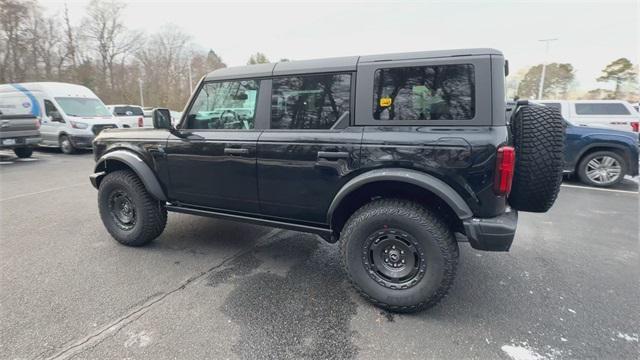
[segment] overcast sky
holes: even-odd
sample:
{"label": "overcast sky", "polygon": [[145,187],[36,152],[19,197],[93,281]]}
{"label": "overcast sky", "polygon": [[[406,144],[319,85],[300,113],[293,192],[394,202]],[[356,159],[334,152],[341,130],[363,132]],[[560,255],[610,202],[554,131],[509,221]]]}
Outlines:
{"label": "overcast sky", "polygon": [[[575,67],[578,87],[585,90],[604,86],[595,81],[602,68],[614,59],[627,57],[637,64],[640,57],[640,1],[602,1],[596,2],[574,1],[523,2],[507,1],[470,1],[466,2],[402,1],[359,2],[333,1],[250,2],[246,1],[221,2],[207,1],[154,1],[134,0],[128,1],[125,18],[127,26],[150,33],[155,31],[164,23],[174,23],[193,37],[193,42],[205,49],[211,48],[218,53],[229,66],[244,65],[252,53],[263,52],[273,61],[283,58],[300,59],[410,51],[478,47],[491,47],[501,50],[509,60],[513,72],[541,62],[545,59],[544,44],[537,40],[547,38],[559,38],[550,47],[549,62],[569,62]],[[87,1],[67,1],[73,21],[79,22],[83,15]],[[49,13],[62,12],[65,1],[40,0]]]}

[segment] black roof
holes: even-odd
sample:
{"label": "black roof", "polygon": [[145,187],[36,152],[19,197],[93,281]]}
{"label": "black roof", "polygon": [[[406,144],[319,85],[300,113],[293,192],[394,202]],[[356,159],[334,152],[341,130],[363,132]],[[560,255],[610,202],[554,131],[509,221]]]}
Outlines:
{"label": "black roof", "polygon": [[206,75],[205,80],[218,80],[244,78],[265,77],[275,75],[289,75],[305,73],[355,71],[358,63],[368,63],[372,62],[402,60],[437,58],[462,56],[485,55],[503,55],[500,51],[489,48],[477,48],[473,49],[442,50],[434,51],[410,52],[389,54],[343,57],[283,62],[232,67],[218,69]]}

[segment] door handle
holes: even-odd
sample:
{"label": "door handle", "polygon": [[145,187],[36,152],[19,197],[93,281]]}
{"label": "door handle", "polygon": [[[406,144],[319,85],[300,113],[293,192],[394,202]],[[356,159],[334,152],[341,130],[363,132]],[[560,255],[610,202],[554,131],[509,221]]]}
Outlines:
{"label": "door handle", "polygon": [[247,154],[249,153],[249,149],[243,148],[224,148],[224,154],[231,155],[238,155]]}
{"label": "door handle", "polygon": [[348,152],[328,151],[318,151],[317,156],[318,159],[334,159],[349,158],[349,154]]}

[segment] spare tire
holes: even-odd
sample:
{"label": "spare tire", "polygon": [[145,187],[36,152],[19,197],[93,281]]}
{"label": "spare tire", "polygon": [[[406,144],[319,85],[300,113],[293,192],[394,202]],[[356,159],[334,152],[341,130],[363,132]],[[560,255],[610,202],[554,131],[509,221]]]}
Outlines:
{"label": "spare tire", "polygon": [[530,104],[518,107],[511,119],[510,125],[516,153],[516,160],[512,188],[508,200],[511,207],[517,210],[529,212],[546,212],[551,208],[558,194],[562,180],[564,157],[564,122],[560,112],[556,109],[539,105]]}

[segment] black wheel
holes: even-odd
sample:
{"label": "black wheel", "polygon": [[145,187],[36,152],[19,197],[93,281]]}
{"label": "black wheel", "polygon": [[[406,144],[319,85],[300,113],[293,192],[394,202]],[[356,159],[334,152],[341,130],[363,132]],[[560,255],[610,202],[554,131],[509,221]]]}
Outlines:
{"label": "black wheel", "polygon": [[532,212],[545,212],[550,209],[558,195],[562,179],[564,160],[564,122],[560,113],[557,109],[536,105],[520,106],[510,123],[516,152],[516,161],[511,192],[508,199],[510,206],[517,210]]}
{"label": "black wheel", "polygon": [[623,158],[617,153],[610,151],[599,151],[586,155],[580,162],[577,170],[580,180],[584,183],[592,186],[603,187],[608,187],[619,183],[623,180],[626,173],[627,165]]}
{"label": "black wheel", "polygon": [[343,265],[354,287],[368,300],[377,306],[396,312],[415,312],[434,306],[446,295],[454,280],[458,257],[458,246],[452,233],[445,221],[423,206],[410,201],[394,199],[380,199],[367,204],[355,212],[347,222],[341,234],[341,244]]}
{"label": "black wheel", "polygon": [[22,158],[28,158],[32,156],[33,150],[31,147],[21,147],[19,148],[14,148],[14,152],[17,157]]}
{"label": "black wheel", "polygon": [[135,173],[125,170],[121,170],[107,174],[100,184],[98,194],[99,209],[101,218],[109,233],[119,242],[128,246],[141,246],[148,243],[160,235],[164,229],[167,219],[167,211],[165,205],[155,199],[151,196]]}
{"label": "black wheel", "polygon": [[62,135],[59,140],[60,148],[63,153],[68,154],[72,154],[76,152],[76,150],[68,136],[64,135]]}

